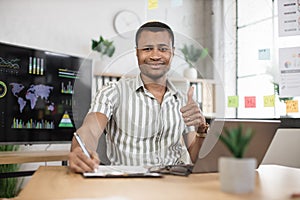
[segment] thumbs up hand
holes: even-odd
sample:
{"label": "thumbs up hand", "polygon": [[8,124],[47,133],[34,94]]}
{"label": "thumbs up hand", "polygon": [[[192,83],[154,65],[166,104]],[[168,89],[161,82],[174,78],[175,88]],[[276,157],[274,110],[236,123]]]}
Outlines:
{"label": "thumbs up hand", "polygon": [[198,130],[199,127],[205,126],[206,122],[205,118],[202,113],[198,105],[193,99],[194,87],[190,87],[187,93],[187,104],[180,109],[183,118],[186,125],[189,126],[195,126],[195,130]]}

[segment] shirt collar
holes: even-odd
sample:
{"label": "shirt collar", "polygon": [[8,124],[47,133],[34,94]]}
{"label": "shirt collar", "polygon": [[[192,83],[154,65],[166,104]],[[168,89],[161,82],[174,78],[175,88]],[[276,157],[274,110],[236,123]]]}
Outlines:
{"label": "shirt collar", "polygon": [[137,77],[136,75],[135,88],[136,92],[138,90],[141,88],[145,89],[144,86],[144,84],[141,78],[141,77],[140,73]]}
{"label": "shirt collar", "polygon": [[[168,79],[167,80],[167,92],[168,90],[171,94],[172,95],[176,96],[178,93],[178,91],[172,82]],[[145,87],[143,82],[141,78],[141,77],[140,73],[136,78],[135,85],[135,89],[137,92],[140,88],[144,88],[143,89],[145,92]]]}

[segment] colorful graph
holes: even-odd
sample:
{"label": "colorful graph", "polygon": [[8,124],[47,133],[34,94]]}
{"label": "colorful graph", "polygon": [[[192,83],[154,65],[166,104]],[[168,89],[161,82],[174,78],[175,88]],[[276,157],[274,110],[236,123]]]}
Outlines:
{"label": "colorful graph", "polygon": [[44,60],[43,58],[29,57],[29,63],[28,68],[29,74],[40,75],[44,75]]}
{"label": "colorful graph", "polygon": [[0,81],[0,98],[2,98],[6,95],[7,91],[7,88],[6,84],[2,81]]}
{"label": "colorful graph", "polygon": [[65,85],[63,81],[61,84],[61,93],[68,94],[73,94],[74,92],[73,87],[71,83],[71,82],[70,80],[66,86]]}
{"label": "colorful graph", "polygon": [[63,127],[72,128],[74,127],[69,115],[67,112],[65,112],[59,124],[59,127]]}
{"label": "colorful graph", "polygon": [[68,78],[75,79],[79,78],[78,73],[79,72],[75,71],[66,69],[59,68],[61,69],[58,69],[58,75],[59,77]]}
{"label": "colorful graph", "polygon": [[1,57],[0,58],[0,73],[13,74],[18,74],[18,73],[20,69],[20,65],[17,63],[21,60],[17,58],[13,59],[8,59]]}
{"label": "colorful graph", "polygon": [[11,127],[11,128],[18,129],[54,129],[54,122],[52,121],[45,120],[41,120],[37,121],[37,120],[30,119],[27,121],[26,122],[21,119],[17,119],[15,118],[13,119],[13,123]]}

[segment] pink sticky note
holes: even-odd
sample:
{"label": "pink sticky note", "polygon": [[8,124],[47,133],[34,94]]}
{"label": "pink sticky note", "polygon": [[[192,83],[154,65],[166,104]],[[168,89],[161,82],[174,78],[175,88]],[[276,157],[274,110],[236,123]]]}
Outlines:
{"label": "pink sticky note", "polygon": [[245,96],[245,108],[256,108],[256,97],[254,96]]}

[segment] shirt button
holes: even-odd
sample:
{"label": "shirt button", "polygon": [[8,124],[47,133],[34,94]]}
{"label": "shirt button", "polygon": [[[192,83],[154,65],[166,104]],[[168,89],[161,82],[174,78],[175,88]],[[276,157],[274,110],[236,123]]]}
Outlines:
{"label": "shirt button", "polygon": [[160,163],[159,162],[159,158],[157,156],[155,160],[156,164]]}

